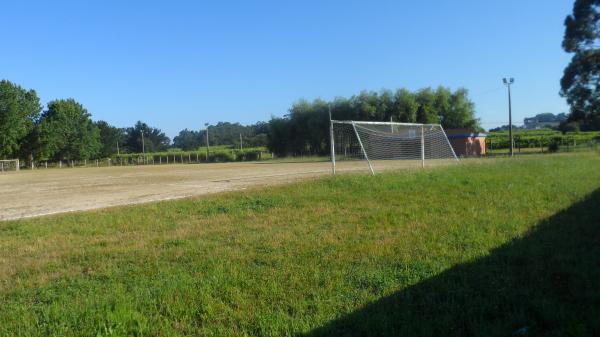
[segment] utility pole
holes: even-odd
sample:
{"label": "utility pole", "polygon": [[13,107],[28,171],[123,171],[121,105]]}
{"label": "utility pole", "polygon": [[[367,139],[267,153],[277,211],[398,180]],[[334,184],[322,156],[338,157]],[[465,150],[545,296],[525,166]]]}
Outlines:
{"label": "utility pole", "polygon": [[508,90],[508,94],[509,114],[509,139],[510,145],[509,156],[513,158],[514,150],[514,146],[512,130],[512,117],[511,96],[511,86],[514,82],[514,78],[506,79],[508,78],[503,78],[503,83],[507,86]]}
{"label": "utility pole", "polygon": [[116,143],[117,149],[117,154],[120,155],[119,148],[119,144],[117,139]]}
{"label": "utility pole", "polygon": [[209,154],[209,123],[205,123],[206,131],[206,158],[208,162]]}
{"label": "utility pole", "polygon": [[240,132],[240,150],[243,151],[243,142],[242,135]]}

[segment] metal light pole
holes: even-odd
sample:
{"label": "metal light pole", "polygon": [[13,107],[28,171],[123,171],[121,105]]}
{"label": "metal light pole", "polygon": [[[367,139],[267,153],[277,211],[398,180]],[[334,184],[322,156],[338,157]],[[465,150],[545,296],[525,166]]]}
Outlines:
{"label": "metal light pole", "polygon": [[206,158],[208,162],[209,154],[209,123],[205,123],[206,131]]}
{"label": "metal light pole", "polygon": [[510,145],[509,156],[512,157],[514,153],[514,146],[512,130],[512,117],[511,96],[511,86],[514,82],[514,78],[506,79],[508,78],[503,78],[503,83],[507,86],[508,90],[509,115],[509,139]]}

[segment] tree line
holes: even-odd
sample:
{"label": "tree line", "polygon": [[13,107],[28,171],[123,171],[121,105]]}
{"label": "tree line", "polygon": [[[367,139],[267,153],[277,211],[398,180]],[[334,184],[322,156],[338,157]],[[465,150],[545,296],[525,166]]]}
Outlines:
{"label": "tree line", "polygon": [[[206,130],[195,131],[184,129],[171,141],[161,129],[152,127],[141,121],[130,127],[121,128],[113,126],[105,121],[93,121],[91,115],[83,105],[73,99],[59,99],[50,101],[44,109],[35,90],[27,90],[18,85],[7,80],[0,80],[0,159],[9,159],[18,158],[29,161],[40,161],[79,160],[101,158],[106,158],[119,153],[161,152],[171,149],[194,150],[206,145]],[[236,123],[221,122],[216,125],[208,127],[210,145],[228,145],[240,147],[242,141],[244,147],[266,146],[268,123],[262,122],[247,126]]]}
{"label": "tree line", "polygon": [[329,102],[319,99],[312,101],[301,100],[292,105],[288,114],[282,117],[272,117],[269,122],[260,122],[250,125],[242,125],[238,123],[220,122],[201,130],[184,129],[171,141],[164,132],[141,121],[131,127],[121,128],[113,126],[105,121],[93,121],[91,115],[83,105],[73,99],[59,99],[50,101],[44,109],[35,90],[27,90],[7,80],[1,80],[0,85],[0,158],[6,159],[15,158],[38,161],[76,160],[106,158],[118,153],[147,153],[178,149],[186,151],[196,150],[206,146],[207,136],[210,146],[226,145],[236,148],[260,147],[264,146],[277,155],[288,155],[309,154],[320,155],[328,153],[329,107],[334,119],[369,121],[387,121],[427,123],[440,123],[446,128],[467,128],[473,130],[481,129],[475,115],[474,104],[469,100],[467,89],[453,91],[443,86],[436,89],[427,88],[412,92],[406,89],[362,92],[349,98],[337,98]]}
{"label": "tree line", "polygon": [[269,124],[265,122],[258,122],[254,124],[246,126],[239,123],[220,122],[215,125],[208,126],[206,129],[197,131],[185,129],[181,131],[173,140],[173,147],[187,151],[196,149],[200,147],[206,146],[207,136],[206,138],[207,129],[209,134],[209,145],[219,146],[220,145],[228,145],[236,148],[247,147],[255,147],[266,146],[267,142],[267,136]]}
{"label": "tree line", "polygon": [[446,129],[464,128],[474,131],[480,131],[479,121],[475,116],[475,108],[473,103],[468,97],[468,91],[463,88],[453,91],[442,86],[436,89],[426,88],[413,92],[406,89],[375,91],[364,91],[349,98],[337,98],[329,102],[319,99],[312,101],[301,100],[293,105],[286,116],[279,118],[273,117],[269,123],[268,146],[271,151],[279,155],[322,155],[329,153],[329,108],[333,119],[338,120],[373,121],[390,121],[412,123],[441,124]]}
{"label": "tree line", "polygon": [[136,123],[133,127],[123,128],[117,128],[104,121],[93,121],[89,112],[79,103],[73,99],[58,99],[50,101],[44,109],[37,94],[34,90],[27,90],[7,80],[1,80],[0,85],[0,158],[6,159],[15,158],[40,161],[77,160],[107,157],[120,151],[127,152],[142,152],[142,132],[144,136],[144,144],[147,151],[164,150],[170,146],[170,139],[159,129],[151,127],[141,121]]}

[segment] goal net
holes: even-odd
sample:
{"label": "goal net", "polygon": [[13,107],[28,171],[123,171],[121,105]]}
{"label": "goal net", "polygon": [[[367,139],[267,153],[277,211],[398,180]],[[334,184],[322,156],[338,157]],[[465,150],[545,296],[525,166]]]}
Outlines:
{"label": "goal net", "polygon": [[19,160],[17,159],[13,159],[11,160],[0,160],[0,172],[15,171],[19,171]]}
{"label": "goal net", "polygon": [[331,155],[334,173],[338,169],[369,169],[373,174],[379,170],[390,168],[414,166],[424,166],[428,163],[434,163],[458,159],[441,125],[437,124],[416,124],[389,122],[337,121],[331,120]]}

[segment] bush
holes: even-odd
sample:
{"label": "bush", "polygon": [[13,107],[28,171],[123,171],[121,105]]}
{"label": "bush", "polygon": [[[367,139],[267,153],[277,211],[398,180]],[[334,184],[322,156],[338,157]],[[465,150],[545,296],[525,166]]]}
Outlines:
{"label": "bush", "polygon": [[551,152],[558,152],[560,148],[560,143],[558,140],[554,139],[549,143],[548,147],[548,151]]}
{"label": "bush", "polygon": [[257,150],[245,150],[241,151],[236,151],[235,154],[235,160],[238,161],[255,161],[260,159],[260,155],[261,151]]}
{"label": "bush", "polygon": [[234,157],[232,153],[226,152],[213,152],[215,153],[210,153],[208,160],[210,162],[229,162],[234,161]]}

